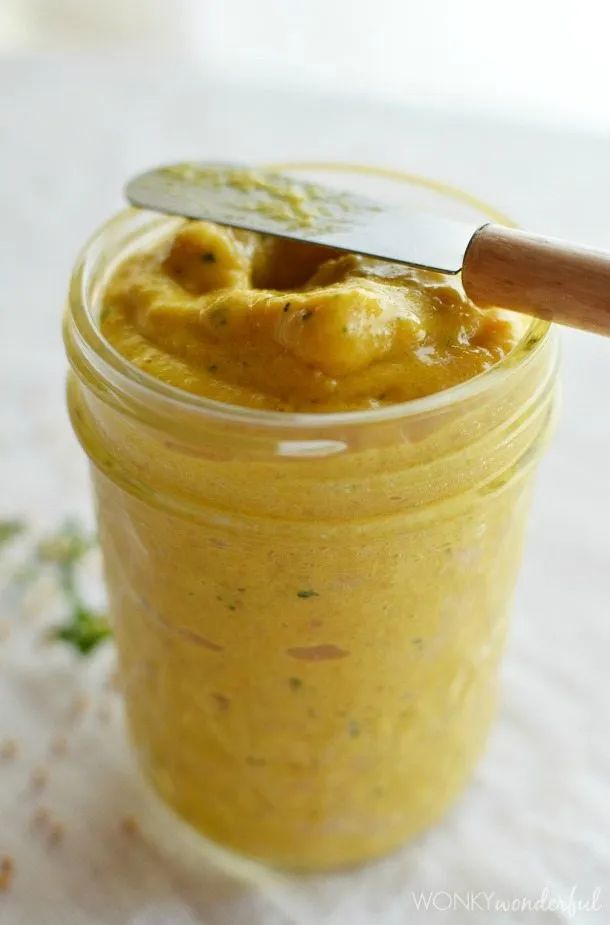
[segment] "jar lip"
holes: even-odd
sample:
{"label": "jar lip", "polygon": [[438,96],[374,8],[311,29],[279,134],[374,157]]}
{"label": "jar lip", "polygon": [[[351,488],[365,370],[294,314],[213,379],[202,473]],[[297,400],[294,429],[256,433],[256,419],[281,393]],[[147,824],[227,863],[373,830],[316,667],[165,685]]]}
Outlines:
{"label": "jar lip", "polygon": [[[69,293],[70,321],[81,350],[95,360],[96,373],[123,395],[137,390],[140,401],[159,401],[165,412],[180,411],[223,423],[303,431],[318,431],[340,426],[355,427],[407,420],[422,415],[428,415],[485,393],[503,377],[529,360],[547,338],[551,327],[549,322],[534,318],[525,328],[520,339],[510,352],[490,368],[463,382],[426,396],[372,409],[360,409],[336,412],[288,412],[267,410],[229,404],[188,392],[152,376],[135,366],[106,340],[93,316],[88,291],[91,273],[103,242],[127,221],[149,216],[152,226],[169,228],[177,220],[132,208],[127,208],[116,214],[99,227],[79,253],[71,279]],[[535,349],[526,349],[525,345],[533,338],[537,341]]]}

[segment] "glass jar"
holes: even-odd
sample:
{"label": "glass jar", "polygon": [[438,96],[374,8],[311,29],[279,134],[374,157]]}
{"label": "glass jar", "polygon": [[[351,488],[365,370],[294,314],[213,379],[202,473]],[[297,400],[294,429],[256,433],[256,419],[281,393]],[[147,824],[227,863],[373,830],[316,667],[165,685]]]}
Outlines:
{"label": "glass jar", "polygon": [[[90,459],[111,614],[113,618],[125,704],[135,750],[144,773],[168,804],[209,838],[244,854],[291,868],[318,869],[357,862],[385,852],[436,820],[466,783],[485,742],[494,711],[498,674],[533,476],[553,416],[557,346],[547,323],[532,320],[514,351],[494,368],[460,385],[429,397],[374,410],[326,414],[288,414],[229,406],[184,393],[135,369],[102,338],[98,325],[101,296],[117,261],[171,233],[180,221],[128,209],[105,225],[87,246],[73,274],[64,334],[71,366],[68,386],[69,408],[75,431]],[[454,192],[420,180],[344,167],[339,184],[468,217],[481,208]]]}

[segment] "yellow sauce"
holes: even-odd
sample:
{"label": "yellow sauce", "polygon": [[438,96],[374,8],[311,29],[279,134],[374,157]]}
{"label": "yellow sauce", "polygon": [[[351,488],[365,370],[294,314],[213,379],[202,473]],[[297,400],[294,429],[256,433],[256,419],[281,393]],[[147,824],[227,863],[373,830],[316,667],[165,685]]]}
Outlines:
{"label": "yellow sauce", "polygon": [[[486,738],[494,708],[497,670],[520,550],[532,467],[548,427],[552,352],[537,345],[540,333],[523,346],[514,370],[479,398],[449,404],[437,412],[325,434],[338,448],[307,458],[298,440],[257,427],[223,429],[211,419],[197,435],[178,409],[161,425],[150,415],[114,400],[104,384],[93,387],[74,346],[70,401],[72,420],[93,463],[99,525],[129,721],[140,763],[156,788],[181,815],[211,838],[246,854],[282,865],[311,869],[354,863],[387,851],[435,820],[465,784]],[[518,335],[512,321],[493,312],[482,313],[465,299],[458,281],[192,221],[155,249],[130,255],[114,272],[104,292],[101,329],[107,341],[136,367],[180,390],[249,409],[326,412],[378,408],[437,392],[483,372],[512,350]]]}
{"label": "yellow sauce", "polygon": [[200,222],[187,223],[169,244],[152,253],[132,255],[117,271],[106,292],[102,329],[109,341],[134,364],[154,376],[187,391],[232,404],[284,411],[327,411],[377,407],[427,395],[479,374],[503,357],[515,343],[515,324],[493,312],[482,312],[466,299],[456,280],[278,238],[265,238]]}

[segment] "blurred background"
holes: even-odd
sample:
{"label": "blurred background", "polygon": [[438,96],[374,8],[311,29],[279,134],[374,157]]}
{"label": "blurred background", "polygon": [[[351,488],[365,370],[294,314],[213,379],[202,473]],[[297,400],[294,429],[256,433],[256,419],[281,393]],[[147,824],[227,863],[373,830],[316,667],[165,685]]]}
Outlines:
{"label": "blurred background", "polygon": [[8,52],[65,48],[81,52],[99,49],[178,56],[192,60],[200,69],[237,79],[259,79],[282,85],[410,102],[482,109],[532,119],[598,128],[610,127],[607,51],[610,10],[604,0],[516,0],[506,7],[483,0],[428,0],[424,4],[405,0],[308,0],[307,4],[288,0],[171,0],[104,0],[3,0],[0,22],[0,48]]}
{"label": "blurred background", "polygon": [[[131,174],[157,163],[201,157],[249,161],[342,160],[398,168],[452,184],[490,202],[525,227],[610,248],[610,6],[606,0],[305,0],[0,0],[0,62],[0,518],[23,520],[35,531],[51,531],[68,516],[92,523],[85,461],[72,436],[64,408],[65,363],[59,326],[68,280],[76,254],[96,226],[122,205],[122,185]],[[496,734],[472,790],[454,815],[416,846],[361,873],[307,883],[278,878],[254,885],[242,871],[236,882],[176,861],[174,842],[125,843],[105,809],[105,798],[148,812],[148,804],[130,767],[120,727],[82,723],[78,764],[51,780],[53,801],[68,831],[60,854],[32,838],[29,811],[21,802],[24,766],[0,770],[0,850],[16,857],[15,887],[0,906],[0,925],[194,925],[252,925],[408,923],[420,921],[406,899],[409,889],[493,889],[509,897],[568,892],[575,882],[583,898],[610,881],[610,754],[607,738],[610,571],[610,342],[579,332],[563,331],[563,407],[552,447],[541,466],[505,672],[504,706]],[[98,697],[94,669],[33,647],[26,620],[0,653],[0,740],[14,729],[32,766],[69,698]],[[14,604],[0,613],[0,635],[21,612]],[[479,922],[473,914],[454,912],[451,925]]]}

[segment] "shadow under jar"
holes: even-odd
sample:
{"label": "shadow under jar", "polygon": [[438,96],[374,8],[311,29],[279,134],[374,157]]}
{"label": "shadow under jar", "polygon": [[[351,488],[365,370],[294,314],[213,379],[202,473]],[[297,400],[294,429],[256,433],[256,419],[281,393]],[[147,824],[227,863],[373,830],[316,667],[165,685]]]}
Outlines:
{"label": "shadow under jar", "polygon": [[[183,393],[138,371],[105,342],[97,326],[103,289],[118,261],[172,233],[176,221],[129,210],[109,222],[88,245],[74,273],[64,331],[71,368],[67,393],[73,426],[90,459],[108,592],[129,726],[140,766],[165,801],[206,836],[243,854],[289,868],[320,869],[359,862],[390,850],[437,819],[466,783],[485,742],[494,711],[498,674],[534,471],[553,419],[557,346],[547,324],[533,320],[510,355],[492,369],[463,384],[423,399],[369,411],[303,415],[237,408]],[[396,186],[422,197],[422,188],[413,180]]]}

